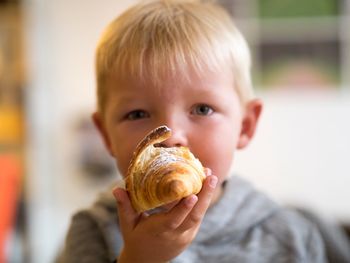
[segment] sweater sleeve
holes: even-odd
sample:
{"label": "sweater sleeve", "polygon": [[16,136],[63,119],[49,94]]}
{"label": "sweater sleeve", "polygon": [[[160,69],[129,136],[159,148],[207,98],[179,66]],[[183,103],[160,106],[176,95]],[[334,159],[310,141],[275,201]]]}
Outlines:
{"label": "sweater sleeve", "polygon": [[104,263],[110,263],[108,252],[108,248],[105,239],[103,238],[103,234],[100,230],[97,224],[89,214],[88,212],[82,211],[73,216],[72,220],[66,239],[65,246],[59,260],[60,263],[97,263],[95,262]]}

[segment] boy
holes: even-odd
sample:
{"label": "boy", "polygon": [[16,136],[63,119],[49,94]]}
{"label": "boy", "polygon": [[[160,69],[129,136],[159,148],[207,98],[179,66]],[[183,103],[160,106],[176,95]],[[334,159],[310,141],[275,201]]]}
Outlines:
{"label": "boy", "polygon": [[183,199],[166,212],[150,215],[136,213],[132,207],[126,191],[119,188],[114,189],[114,201],[111,191],[103,195],[93,207],[74,216],[67,238],[62,261],[70,262],[147,262],[325,262],[324,245],[315,227],[296,213],[281,208],[262,194],[257,192],[245,181],[235,176],[230,176],[235,153],[248,145],[254,134],[262,108],[262,102],[253,96],[250,75],[250,59],[247,44],[224,10],[213,4],[187,0],[160,0],[143,2],[126,11],[109,25],[97,48],[96,60],[98,109],[93,118],[109,152],[116,160],[121,175],[125,176],[133,152],[137,144],[149,131],[161,125],[166,125],[172,129],[172,137],[163,143],[163,147],[187,146],[209,171],[200,193]]}

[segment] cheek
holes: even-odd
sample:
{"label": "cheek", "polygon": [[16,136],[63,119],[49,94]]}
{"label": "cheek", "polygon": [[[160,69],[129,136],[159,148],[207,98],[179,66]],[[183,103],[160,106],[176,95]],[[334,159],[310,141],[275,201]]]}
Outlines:
{"label": "cheek", "polygon": [[219,139],[219,141],[215,143],[207,153],[207,157],[208,167],[212,169],[212,173],[217,176],[219,177],[220,181],[222,181],[227,177],[233,160],[234,154],[235,149],[234,144],[232,141],[223,141]]}
{"label": "cheek", "polygon": [[113,138],[112,143],[113,155],[116,161],[117,166],[122,176],[124,177],[126,176],[130,161],[133,155],[133,153],[136,147],[138,142],[138,138],[134,139],[133,138],[132,134],[130,134],[126,135],[122,133],[121,135],[115,135]]}
{"label": "cheek", "polygon": [[126,177],[129,164],[130,160],[129,155],[123,154],[118,154],[115,159],[116,160],[116,164],[120,173],[124,179]]}
{"label": "cheek", "polygon": [[202,140],[198,153],[198,157],[204,166],[210,168],[213,174],[219,177],[219,180],[222,181],[226,179],[229,174],[230,170],[233,160],[238,138],[238,133],[229,129],[224,129],[211,134],[207,136],[205,140]]}
{"label": "cheek", "polygon": [[112,145],[114,156],[116,160],[118,168],[122,176],[125,177],[127,173],[128,167],[134,152],[139,142],[146,136],[148,132],[154,128],[152,125],[150,127],[147,123],[145,124],[141,123],[137,123],[137,128],[133,123],[129,123],[120,126],[113,129]]}

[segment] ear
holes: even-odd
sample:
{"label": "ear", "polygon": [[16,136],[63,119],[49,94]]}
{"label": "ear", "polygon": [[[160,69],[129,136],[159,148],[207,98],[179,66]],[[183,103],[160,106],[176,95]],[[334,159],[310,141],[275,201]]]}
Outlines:
{"label": "ear", "polygon": [[237,148],[238,149],[243,149],[249,144],[253,137],[255,133],[260,116],[262,111],[263,105],[262,101],[258,99],[254,99],[254,100],[249,101],[246,107],[242,122],[242,125],[240,137],[238,141]]}
{"label": "ear", "polygon": [[109,153],[113,156],[113,153],[110,140],[108,136],[108,134],[104,125],[101,114],[98,112],[94,112],[92,115],[92,119],[95,126],[99,132],[107,149]]}

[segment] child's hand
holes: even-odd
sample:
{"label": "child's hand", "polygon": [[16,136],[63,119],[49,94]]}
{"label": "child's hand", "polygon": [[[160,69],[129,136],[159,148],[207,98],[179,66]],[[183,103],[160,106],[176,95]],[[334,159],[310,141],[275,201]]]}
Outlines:
{"label": "child's hand", "polygon": [[217,181],[217,177],[210,175],[205,180],[201,192],[197,195],[192,195],[187,197],[182,200],[170,210],[164,213],[150,215],[140,214],[136,213],[132,206],[126,191],[119,188],[115,189],[113,193],[117,201],[120,226],[124,240],[124,246],[117,263],[122,263],[129,262],[136,263],[140,262],[144,263],[149,262],[156,263],[169,261],[181,253],[190,244],[197,234],[200,224],[211,201]]}

